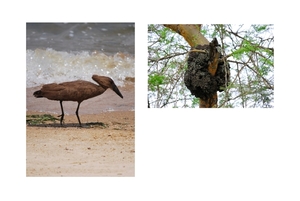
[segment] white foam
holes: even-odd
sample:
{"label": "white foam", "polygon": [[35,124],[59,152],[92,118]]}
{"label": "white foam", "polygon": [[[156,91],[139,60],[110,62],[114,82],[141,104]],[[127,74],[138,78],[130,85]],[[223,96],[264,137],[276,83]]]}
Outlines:
{"label": "white foam", "polygon": [[122,53],[118,53],[110,56],[96,51],[92,52],[85,51],[75,52],[70,52],[56,51],[49,48],[45,50],[39,49],[26,51],[26,87],[32,87],[55,82],[57,83],[81,79],[90,81],[93,74],[108,76],[114,80],[117,86],[123,86],[126,77],[134,77],[134,57],[130,55]]}

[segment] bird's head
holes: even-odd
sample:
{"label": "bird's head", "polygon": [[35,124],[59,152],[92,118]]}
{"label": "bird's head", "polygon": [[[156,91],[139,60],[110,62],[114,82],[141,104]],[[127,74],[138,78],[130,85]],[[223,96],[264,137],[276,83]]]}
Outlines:
{"label": "bird's head", "polygon": [[112,79],[108,77],[104,76],[93,75],[92,78],[95,82],[96,82],[102,87],[106,90],[108,88],[112,89],[112,90],[122,98],[123,98],[123,96],[117,87]]}

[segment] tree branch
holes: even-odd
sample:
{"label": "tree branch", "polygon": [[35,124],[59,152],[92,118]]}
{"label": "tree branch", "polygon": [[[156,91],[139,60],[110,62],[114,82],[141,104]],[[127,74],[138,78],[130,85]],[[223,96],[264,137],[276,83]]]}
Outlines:
{"label": "tree branch", "polygon": [[201,29],[201,25],[193,25],[175,24],[164,24],[164,26],[169,28],[179,34],[184,37],[184,38],[192,48],[200,44],[201,45],[209,44],[209,41],[202,35],[200,31]]}

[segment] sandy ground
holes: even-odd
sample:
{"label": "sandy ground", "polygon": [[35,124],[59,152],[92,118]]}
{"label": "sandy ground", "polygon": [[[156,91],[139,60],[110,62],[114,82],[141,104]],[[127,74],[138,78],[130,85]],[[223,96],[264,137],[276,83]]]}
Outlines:
{"label": "sandy ground", "polygon": [[[53,123],[49,122],[35,126],[27,125],[26,132],[26,175],[29,176],[127,176],[135,176],[135,126],[134,103],[134,85],[119,88],[125,99],[121,99],[115,94],[107,91],[102,95],[86,101],[89,103],[83,102],[79,112],[83,127],[78,127],[78,122],[74,113],[76,109],[77,103],[64,103],[65,109],[64,125],[60,126],[59,121]],[[37,88],[29,88],[27,91],[27,115],[49,113],[55,116],[60,113],[59,101],[51,101],[44,98],[37,99],[32,96],[32,92]],[[106,126],[94,126],[90,127],[87,123],[94,123],[102,123]]]}

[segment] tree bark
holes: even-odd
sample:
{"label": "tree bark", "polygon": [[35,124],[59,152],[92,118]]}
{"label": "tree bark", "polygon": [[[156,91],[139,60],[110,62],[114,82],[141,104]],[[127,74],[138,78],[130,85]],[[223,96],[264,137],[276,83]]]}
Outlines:
{"label": "tree bark", "polygon": [[201,25],[192,25],[174,24],[165,24],[164,26],[169,28],[184,37],[184,38],[191,47],[195,47],[200,44],[201,45],[208,45],[209,43],[209,41],[202,35],[200,31],[201,29]]}
{"label": "tree bark", "polygon": [[[201,29],[201,25],[193,25],[173,24],[164,24],[164,26],[169,28],[182,36],[187,42],[191,47],[195,47],[198,45],[208,45],[209,41],[202,35],[200,31]],[[217,103],[218,97],[216,92],[210,97],[206,100],[200,100],[199,108],[215,108],[217,107]],[[213,62],[211,62],[208,68],[209,73],[214,76],[216,72],[218,64],[218,57],[219,59],[218,53],[215,54]]]}

